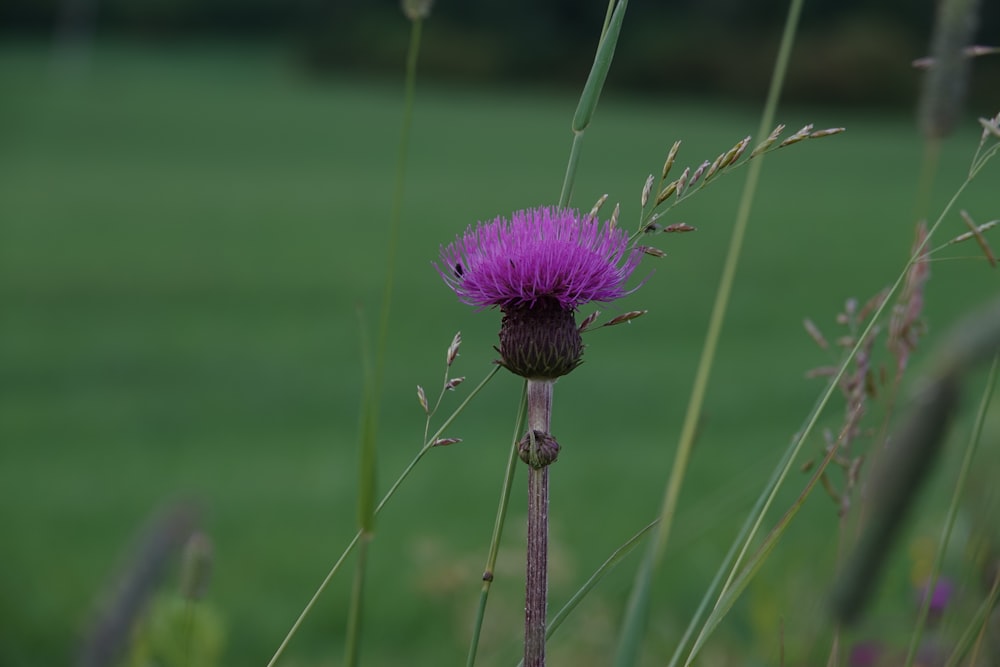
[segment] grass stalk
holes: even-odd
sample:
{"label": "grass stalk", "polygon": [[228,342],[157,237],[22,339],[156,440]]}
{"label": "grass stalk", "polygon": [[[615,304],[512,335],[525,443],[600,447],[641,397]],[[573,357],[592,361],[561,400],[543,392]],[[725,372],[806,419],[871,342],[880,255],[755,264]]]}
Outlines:
{"label": "grass stalk", "polygon": [[925,588],[924,597],[920,608],[916,625],[909,646],[905,666],[910,667],[913,663],[928,616],[931,602],[944,557],[958,513],[960,500],[966,484],[972,461],[981,441],[982,430],[992,399],[996,384],[999,356],[994,356],[972,430],[966,447],[962,464],[955,485],[939,544]]}
{"label": "grass stalk", "polygon": [[[660,522],[657,526],[633,585],[619,642],[615,664],[619,667],[628,667],[636,663],[648,613],[648,591],[668,540],[680,492],[690,457],[707,387],[728,305],[763,161],[759,159],[750,164],[732,235],[688,405],[674,462],[666,489],[660,515]],[[767,98],[761,120],[758,135],[765,136],[773,124],[804,0],[793,0],[789,9]]]}
{"label": "grass stalk", "polygon": [[606,20],[593,64],[573,117],[571,127],[574,137],[558,204],[560,208],[569,207],[576,173],[580,158],[583,137],[597,106],[614,54],[627,6],[627,0],[619,0],[611,12],[611,7],[615,0],[609,3],[610,18]]}
{"label": "grass stalk", "polygon": [[466,665],[472,667],[475,663],[487,602],[492,585],[501,537],[509,504],[510,495],[518,461],[517,444],[523,425],[525,414],[525,396],[523,391],[512,440],[513,444],[510,450],[488,554],[483,576],[483,582],[477,607]]}
{"label": "grass stalk", "polygon": [[[466,407],[492,379],[502,367],[495,365],[486,376],[470,393],[456,409],[425,442],[417,454],[400,474],[373,511],[373,516],[377,516],[391,499],[416,466],[433,447],[435,442]],[[288,632],[266,667],[274,667],[292,639],[348,556],[353,552],[362,538],[362,532],[358,531],[325,577]]]}
{"label": "grass stalk", "polygon": [[406,66],[403,119],[398,152],[386,254],[385,281],[381,304],[374,373],[367,373],[362,408],[359,484],[359,533],[362,537],[348,617],[347,634],[345,645],[345,664],[354,667],[358,664],[360,653],[360,637],[363,625],[363,598],[365,590],[364,580],[370,542],[373,535],[375,514],[377,441],[376,430],[386,356],[395,266],[398,244],[408,149],[412,122],[417,61],[423,20],[418,17],[411,20],[411,34]]}
{"label": "grass stalk", "polygon": [[525,638],[524,667],[545,667],[547,593],[547,553],[549,488],[548,465],[536,465],[530,461],[536,459],[538,444],[535,434],[548,435],[551,427],[552,396],[554,384],[553,380],[540,380],[526,379],[526,397],[529,447],[527,548],[526,561]]}

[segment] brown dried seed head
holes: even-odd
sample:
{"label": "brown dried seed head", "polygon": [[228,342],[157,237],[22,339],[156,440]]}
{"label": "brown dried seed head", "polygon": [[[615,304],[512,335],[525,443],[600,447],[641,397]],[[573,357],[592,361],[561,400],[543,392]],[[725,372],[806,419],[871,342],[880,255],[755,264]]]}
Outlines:
{"label": "brown dried seed head", "polygon": [[[981,45],[971,45],[962,50],[962,55],[967,58],[973,58],[1000,53],[1000,48]],[[927,69],[937,62],[932,56],[926,56],[912,60],[911,66],[916,69]]]}
{"label": "brown dried seed head", "polygon": [[687,181],[690,174],[690,167],[686,167],[677,181],[677,186],[676,188],[678,200],[682,197],[682,194]]}
{"label": "brown dried seed head", "polygon": [[603,326],[612,326],[630,321],[648,313],[648,310],[639,310],[637,311],[630,311],[614,318],[608,322]]}
{"label": "brown dried seed head", "polygon": [[728,153],[724,153],[719,155],[713,162],[705,175],[705,179],[706,183],[717,173],[726,157],[727,157]]}
{"label": "brown dried seed head", "polygon": [[661,204],[672,195],[674,194],[677,189],[678,185],[678,179],[669,184],[657,195],[656,204],[657,206]]}
{"label": "brown dried seed head", "polygon": [[811,132],[813,131],[813,124],[808,124],[789,137],[784,140],[779,144],[779,148],[787,146],[801,141],[809,137]]}
{"label": "brown dried seed head", "polygon": [[811,132],[808,138],[814,139],[815,138],[820,138],[837,134],[844,132],[847,129],[843,127],[837,127],[835,128],[829,128]]}
{"label": "brown dried seed head", "polygon": [[807,332],[813,339],[821,349],[828,349],[829,345],[828,343],[818,328],[810,319],[807,318],[802,322]]}
{"label": "brown dried seed head", "polygon": [[648,202],[649,198],[654,182],[654,177],[651,173],[647,179],[642,190],[641,199],[641,207],[645,208]]}
{"label": "brown dried seed head", "polygon": [[421,406],[425,412],[429,414],[429,410],[427,401],[425,393],[423,388],[419,385],[417,385],[417,394],[418,400]]}
{"label": "brown dried seed head", "polygon": [[577,330],[581,333],[587,330],[600,315],[600,311],[595,311],[587,316],[579,326]]}
{"label": "brown dried seed head", "polygon": [[976,226],[975,231],[971,231],[960,234],[947,242],[948,245],[959,243],[967,240],[976,236],[976,232],[982,233],[1000,224],[1000,220],[993,220]]}
{"label": "brown dried seed head", "polygon": [[693,186],[707,169],[711,164],[706,160],[696,169],[690,180],[688,184],[689,186]]}
{"label": "brown dried seed head", "polygon": [[982,137],[984,141],[987,137],[991,135],[999,139],[1000,139],[1000,113],[992,119],[988,118],[980,118],[978,119],[983,128],[983,133]]}
{"label": "brown dried seed head", "polygon": [[639,246],[639,248],[643,253],[654,257],[661,258],[666,256],[665,252],[657,248],[649,246]]}
{"label": "brown dried seed head", "polygon": [[428,17],[433,4],[433,0],[401,0],[402,10],[408,19],[413,20],[423,19]]}
{"label": "brown dried seed head", "polygon": [[448,348],[446,358],[446,365],[450,367],[456,358],[462,341],[461,333],[457,332]]}
{"label": "brown dried seed head", "polygon": [[462,442],[462,438],[439,438],[433,442],[432,447],[441,447],[448,446]]}
{"label": "brown dried seed head", "polygon": [[466,380],[465,376],[451,379],[446,383],[445,388],[447,390],[454,390],[458,386]]}
{"label": "brown dried seed head", "polygon": [[[727,155],[727,158],[722,166],[724,168],[729,166],[738,161],[745,151],[751,140],[751,136],[749,135],[739,142],[735,148],[735,152],[731,150]],[[728,157],[731,152],[732,156]]]}
{"label": "brown dried seed head", "polygon": [[696,231],[697,228],[681,221],[680,223],[674,223],[664,228],[664,233],[682,233]]}
{"label": "brown dried seed head", "polygon": [[768,150],[778,138],[784,130],[786,126],[783,124],[779,124],[764,141],[757,145],[751,153],[749,160],[750,159]]}
{"label": "brown dried seed head", "polygon": [[588,216],[589,218],[593,218],[597,216],[600,210],[608,198],[609,194],[603,194],[598,200],[592,208]]}
{"label": "brown dried seed head", "polygon": [[674,143],[669,151],[662,170],[661,181],[666,179],[669,172],[673,165],[681,143],[679,140],[674,142]]}
{"label": "brown dried seed head", "polygon": [[[997,265],[997,261],[988,242],[982,232],[985,227],[991,223],[986,223],[980,227],[976,225],[969,214],[965,210],[961,210],[960,214],[966,224],[971,230],[967,233],[974,237],[990,265],[995,269]],[[1000,221],[990,221],[994,224]]]}

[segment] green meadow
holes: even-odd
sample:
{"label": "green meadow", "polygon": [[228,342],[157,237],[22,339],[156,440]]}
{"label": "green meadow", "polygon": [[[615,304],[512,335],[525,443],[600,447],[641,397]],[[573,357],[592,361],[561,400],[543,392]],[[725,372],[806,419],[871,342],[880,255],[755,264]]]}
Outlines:
{"label": "green meadow", "polygon": [[[43,46],[7,44],[0,51],[0,521],[0,664],[12,667],[66,663],[150,514],[173,502],[194,501],[215,550],[209,602],[226,622],[225,665],[264,665],[356,530],[356,451],[363,350],[378,324],[402,101],[402,80],[307,76],[279,49],[105,45],[79,70],[60,68]],[[676,524],[656,586],[645,663],[664,665],[740,524],[824,386],[805,372],[836,361],[804,332],[802,320],[811,317],[831,340],[847,333],[834,322],[848,297],[865,301],[896,278],[907,259],[920,201],[935,217],[963,180],[980,134],[976,119],[998,109],[973,109],[943,149],[937,180],[928,192],[917,192],[923,148],[912,114],[830,108],[781,109],[789,133],[806,124],[847,127],[845,134],[796,145],[768,154]],[[667,258],[643,260],[641,289],[605,309],[605,319],[636,308],[650,311],[631,324],[589,332],[584,365],[556,386],[553,430],[564,448],[552,472],[550,606],[557,610],[611,552],[658,514],[746,171],[738,169],[672,210],[666,221],[694,224],[697,233],[656,237]],[[423,443],[424,421],[415,386],[437,397],[448,343],[461,330],[464,342],[453,372],[469,379],[445,399],[432,430],[491,369],[500,315],[460,305],[433,268],[439,248],[474,222],[557,200],[570,145],[576,81],[561,90],[451,86],[418,80],[378,431],[380,491],[386,490]],[[520,380],[502,371],[445,434],[464,441],[429,453],[380,516],[372,546],[363,653],[367,666],[463,663],[520,393]],[[676,99],[668,89],[625,97],[610,89],[588,129],[573,204],[587,210],[602,193],[621,204],[623,226],[638,224],[640,188],[676,139],[683,139],[678,168],[711,159],[757,128],[759,109],[713,100]],[[830,637],[824,603],[838,545],[837,506],[819,490],[706,650],[706,664],[776,664],[781,641],[798,656],[823,655]],[[901,405],[949,327],[965,312],[997,293],[997,278],[973,243],[940,254],[967,260],[935,262],[925,295],[928,329],[901,389]],[[482,665],[513,665],[522,651],[524,471],[517,479],[480,652]],[[552,665],[607,665],[638,558],[634,553],[597,588],[552,641]],[[894,559],[866,632],[906,634],[912,620],[911,545],[937,536],[959,448],[946,454]],[[340,665],[352,571],[340,572],[292,642],[282,665]],[[958,204],[980,222],[998,217],[998,164],[988,166]],[[808,480],[793,471],[766,525],[772,524]],[[939,242],[966,231],[956,210],[943,224]],[[844,404],[836,398],[820,424],[837,431]],[[983,382],[972,379],[964,405],[969,413]],[[803,459],[823,452],[818,432]]]}

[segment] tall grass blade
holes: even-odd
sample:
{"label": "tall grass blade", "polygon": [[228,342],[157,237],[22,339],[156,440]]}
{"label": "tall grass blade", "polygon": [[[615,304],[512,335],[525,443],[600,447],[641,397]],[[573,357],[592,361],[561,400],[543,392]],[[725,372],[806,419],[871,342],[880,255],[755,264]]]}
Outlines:
{"label": "tall grass blade", "polygon": [[628,2],[624,0],[618,0],[609,20],[605,24],[592,67],[574,114],[571,127],[574,136],[569,159],[559,200],[559,208],[568,207],[571,200],[576,171],[580,157],[580,151],[583,135],[590,122],[599,100],[614,54]]}
{"label": "tall grass blade", "polygon": [[[384,508],[425,455],[433,448],[436,441],[464,410],[467,406],[497,374],[501,367],[496,364],[485,377],[431,436],[425,440],[424,445],[398,477],[375,508],[373,515],[377,516]],[[274,667],[294,636],[346,559],[354,551],[362,537],[362,533],[358,531],[320,584],[288,632],[266,667]]]}
{"label": "tall grass blade", "polygon": [[958,475],[939,543],[928,579],[925,584],[925,595],[919,611],[917,624],[911,639],[905,664],[909,667],[913,663],[927,620],[934,589],[936,585],[945,554],[958,513],[960,500],[965,488],[972,461],[981,441],[982,430],[992,399],[996,384],[998,364],[1000,357],[994,356],[972,430],[966,447],[962,464]]}
{"label": "tall grass blade", "polygon": [[[670,533],[680,491],[686,472],[719,339],[735,277],[763,160],[759,159],[750,164],[730,243],[689,402],[672,470],[665,492],[659,523],[649,544],[632,589],[615,661],[616,667],[629,667],[636,663],[648,616],[648,589],[652,582]],[[804,0],[793,0],[790,6],[767,99],[762,116],[758,136],[766,136],[772,127]]]}
{"label": "tall grass blade", "polygon": [[526,411],[526,392],[522,391],[510,450],[488,554],[483,576],[483,582],[477,607],[466,665],[472,667],[475,663],[486,607],[494,576],[499,547],[509,503],[512,485],[518,461],[517,446],[523,427]]}

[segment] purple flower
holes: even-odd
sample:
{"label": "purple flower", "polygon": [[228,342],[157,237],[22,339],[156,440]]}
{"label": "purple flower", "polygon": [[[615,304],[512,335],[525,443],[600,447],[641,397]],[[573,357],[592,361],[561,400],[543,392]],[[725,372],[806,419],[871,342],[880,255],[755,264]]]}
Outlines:
{"label": "purple flower", "polygon": [[881,657],[885,651],[881,643],[874,641],[867,641],[856,644],[851,647],[848,660],[849,667],[875,667],[879,662]]}
{"label": "purple flower", "polygon": [[573,310],[590,301],[608,302],[629,294],[623,286],[639,263],[641,251],[628,251],[628,233],[574,211],[543,207],[515,212],[509,220],[500,216],[491,222],[470,227],[452,243],[441,249],[441,258],[446,270],[438,269],[445,281],[464,303],[481,307],[498,306],[505,308],[535,305],[540,299],[553,299],[562,309]]}
{"label": "purple flower", "polygon": [[641,259],[641,250],[629,249],[628,235],[625,231],[600,222],[595,216],[583,216],[576,210],[541,207],[516,212],[508,219],[501,217],[468,229],[440,251],[441,265],[435,265],[443,279],[463,303],[483,308],[499,306],[504,314],[500,337],[501,364],[517,374],[530,378],[554,378],[569,372],[580,363],[583,345],[573,317],[576,308],[591,301],[608,302],[631,293],[624,286]]}
{"label": "purple flower", "polygon": [[[929,610],[929,615],[933,618],[938,618],[943,615],[950,601],[954,594],[954,584],[949,578],[941,576],[937,581],[930,595]],[[928,586],[925,584],[918,592],[918,606],[923,604],[928,594]]]}

